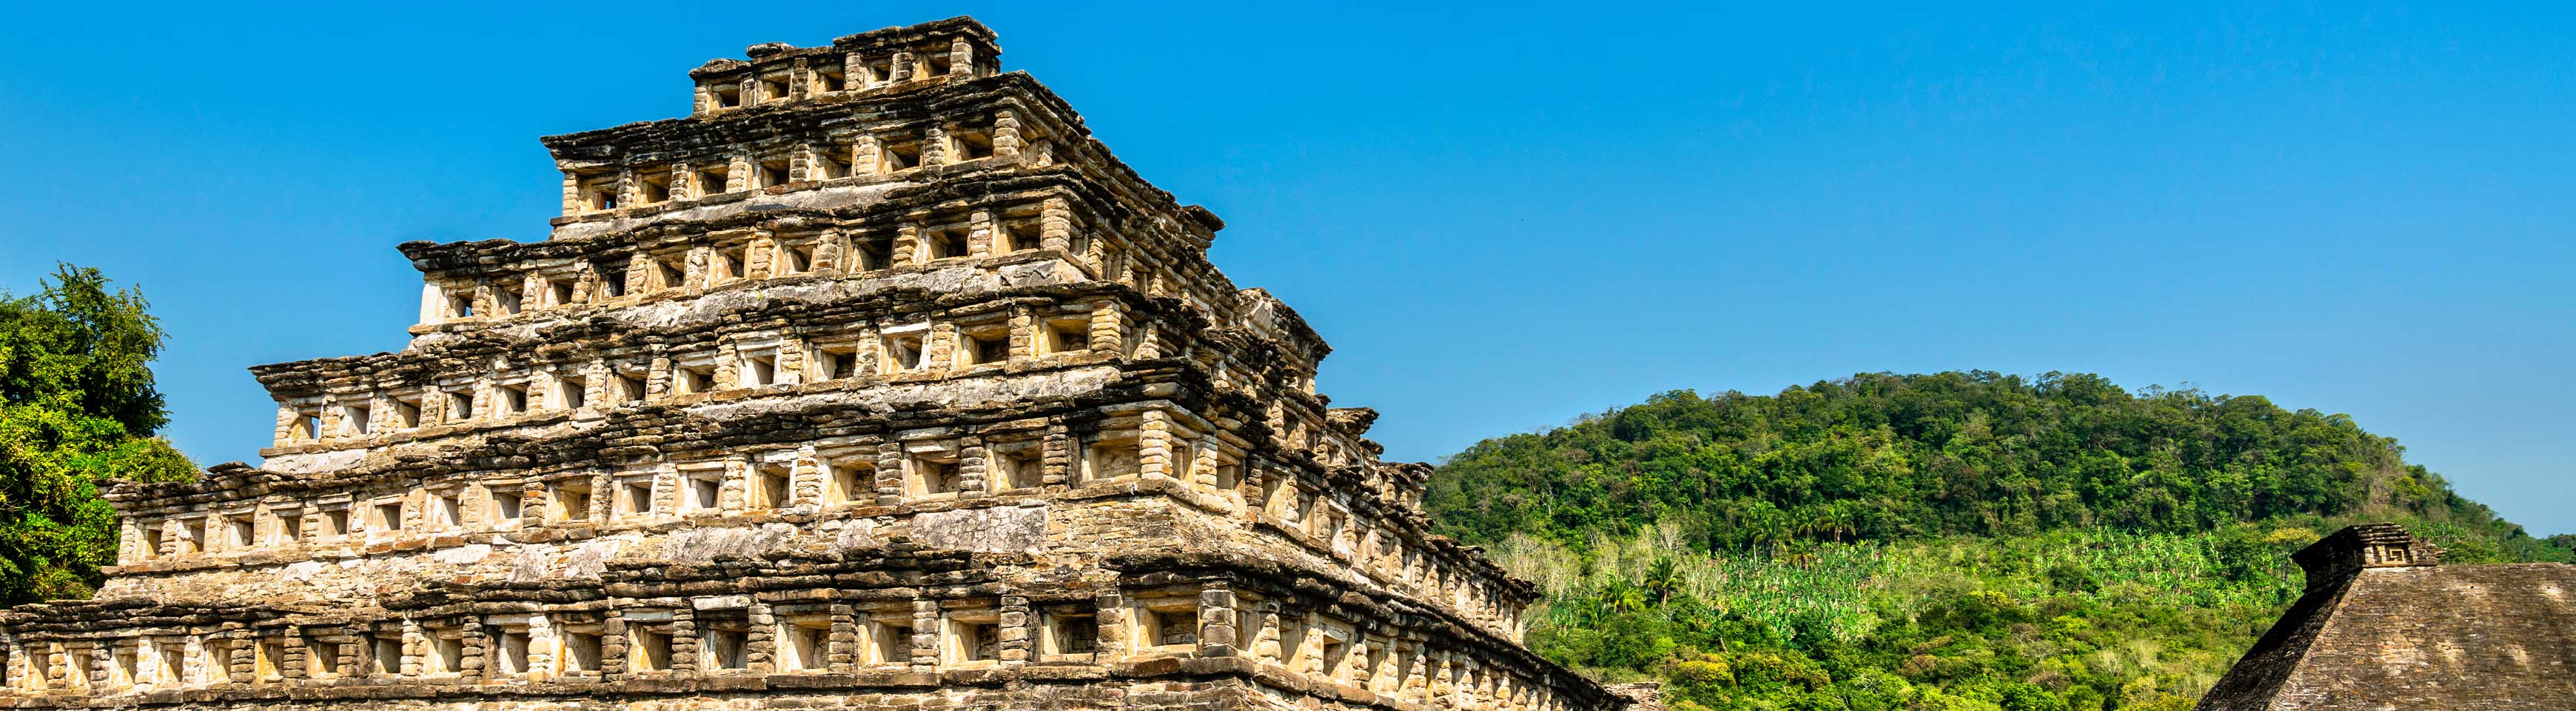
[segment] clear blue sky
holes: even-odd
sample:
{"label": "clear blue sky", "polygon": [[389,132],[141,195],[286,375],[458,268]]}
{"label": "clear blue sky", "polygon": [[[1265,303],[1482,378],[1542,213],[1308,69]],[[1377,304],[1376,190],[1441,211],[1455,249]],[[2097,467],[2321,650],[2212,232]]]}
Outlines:
{"label": "clear blue sky", "polygon": [[173,333],[160,373],[174,409],[173,439],[202,463],[255,459],[273,410],[246,365],[399,349],[416,311],[418,275],[392,247],[405,240],[543,239],[559,181],[536,137],[684,114],[690,68],[760,41],[816,44],[850,32],[972,13],[1001,32],[1006,67],[1031,71],[1082,110],[1099,137],[1152,181],[1228,219],[1213,258],[1240,283],[1279,292],[1338,346],[1322,383],[1341,403],[1385,410],[1376,434],[1397,458],[1437,459],[1482,437],[1545,427],[1671,388],[1763,392],[1863,371],[2097,371],[2127,386],[2188,385],[2351,415],[2536,533],[2576,532],[2576,383],[2576,246],[2576,17],[2565,3],[2464,9],[2450,4],[2080,10],[2053,3],[1953,8],[1939,2],[1826,8],[1482,4],[1470,10],[1391,11],[1359,6],[1258,10],[1087,4],[679,3],[277,6],[263,14],[149,2],[26,4],[0,30],[0,287],[24,293],[59,259],[142,284]]}

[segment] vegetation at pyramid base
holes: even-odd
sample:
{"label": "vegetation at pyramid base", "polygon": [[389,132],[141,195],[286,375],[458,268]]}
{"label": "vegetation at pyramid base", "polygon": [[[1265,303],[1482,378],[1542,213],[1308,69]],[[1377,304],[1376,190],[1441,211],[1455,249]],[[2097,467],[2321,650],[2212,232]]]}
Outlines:
{"label": "vegetation at pyramid base", "polygon": [[184,480],[195,476],[196,466],[154,434],[166,421],[164,404],[148,366],[161,347],[164,335],[139,292],[127,289],[108,290],[108,280],[96,270],[62,266],[38,294],[14,297],[0,292],[0,605],[85,596],[100,582],[99,568],[115,561],[117,541],[115,514],[99,493],[110,480]]}
{"label": "vegetation at pyramid base", "polygon": [[2153,389],[2132,394],[2095,375],[2050,374],[2032,378],[1973,372],[1920,375],[1866,374],[1771,395],[1668,393],[1555,430],[1487,440],[1449,459],[1434,476],[1427,505],[1448,534],[1488,547],[1502,564],[1539,583],[1549,600],[1531,615],[1530,644],[1545,656],[1614,679],[1661,678],[1674,708],[1967,709],[2187,709],[2304,587],[2287,554],[2348,522],[2394,520],[2447,548],[2446,563],[2576,559],[2565,539],[2537,540],[2403,459],[2396,441],[2366,433],[2345,416],[2281,409],[2263,398]]}

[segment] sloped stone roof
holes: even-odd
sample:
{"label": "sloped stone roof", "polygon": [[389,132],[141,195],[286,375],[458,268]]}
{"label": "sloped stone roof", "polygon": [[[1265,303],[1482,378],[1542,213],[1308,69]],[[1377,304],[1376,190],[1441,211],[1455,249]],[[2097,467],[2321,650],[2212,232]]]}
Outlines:
{"label": "sloped stone roof", "polygon": [[2202,711],[2389,709],[2576,709],[2576,565],[2552,563],[2436,566],[2439,550],[2392,524],[2367,524],[2338,531],[2295,556],[2310,577],[2307,592],[2201,701]]}

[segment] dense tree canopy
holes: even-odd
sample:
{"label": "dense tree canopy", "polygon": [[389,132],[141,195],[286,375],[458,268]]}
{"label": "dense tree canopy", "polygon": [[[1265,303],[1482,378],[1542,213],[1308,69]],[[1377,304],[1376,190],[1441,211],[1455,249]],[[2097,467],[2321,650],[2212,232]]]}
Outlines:
{"label": "dense tree canopy", "polygon": [[2303,588],[2287,554],[2346,522],[2393,519],[2446,547],[2445,562],[2571,560],[2570,540],[2538,540],[2451,491],[2438,475],[2405,463],[2396,441],[2365,432],[2346,416],[2283,409],[2263,398],[2153,389],[2133,394],[2095,375],[2052,373],[2034,378],[1955,371],[1928,375],[1864,374],[1762,396],[1670,392],[1548,431],[1486,440],[1451,458],[1434,475],[1426,505],[1445,532],[1489,547],[1504,566],[1539,583],[1548,598],[1529,618],[1532,649],[1563,663],[1612,678],[1660,678],[1675,709],[1973,709],[1977,711],[2187,709]]}
{"label": "dense tree canopy", "polygon": [[2345,416],[2282,409],[2261,396],[2213,396],[2195,390],[2127,392],[2096,375],[2052,373],[2033,379],[1983,372],[1926,375],[1864,374],[1764,396],[1671,392],[1552,431],[1487,440],[1450,459],[1435,478],[1428,505],[1449,532],[1472,541],[1492,541],[1514,531],[1540,532],[1572,544],[1591,531],[1625,532],[1649,521],[1685,521],[1708,547],[1737,549],[1789,540],[1884,540],[1953,533],[2003,535],[2095,526],[2142,532],[2187,532],[2290,515],[2334,515],[2368,504],[2464,505],[2429,471],[2404,465],[2395,441],[2364,432]]}
{"label": "dense tree canopy", "polygon": [[163,400],[148,366],[162,346],[163,333],[139,291],[109,288],[108,280],[96,270],[63,266],[38,294],[18,298],[0,292],[0,604],[86,595],[98,582],[97,567],[112,563],[116,553],[115,514],[98,493],[112,479],[171,480],[193,477],[195,466],[153,433],[166,423]]}

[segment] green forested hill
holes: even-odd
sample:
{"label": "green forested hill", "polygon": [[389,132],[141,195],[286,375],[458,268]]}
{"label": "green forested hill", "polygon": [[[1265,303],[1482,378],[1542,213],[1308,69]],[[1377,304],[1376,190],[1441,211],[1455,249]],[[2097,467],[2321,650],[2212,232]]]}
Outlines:
{"label": "green forested hill", "polygon": [[1448,534],[1490,547],[1503,564],[1540,583],[1551,599],[1532,619],[1531,645],[1552,658],[1614,678],[1663,678],[1675,708],[1966,709],[2187,708],[2295,596],[2302,581],[2286,554],[2347,522],[2393,519],[2448,548],[2445,562],[2571,560],[2566,541],[2540,541],[2453,492],[2437,474],[2404,463],[2395,440],[2367,433],[2345,416],[2282,409],[2263,398],[2153,389],[2133,394],[2095,375],[2053,373],[2034,378],[1972,372],[1923,375],[1865,374],[1763,396],[1671,392],[1550,431],[1486,440],[1448,460],[1433,478],[1428,506]]}

